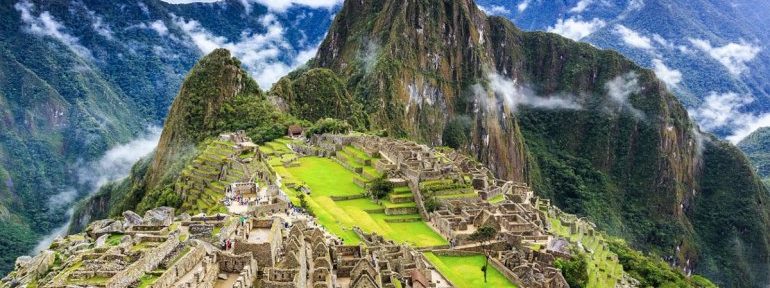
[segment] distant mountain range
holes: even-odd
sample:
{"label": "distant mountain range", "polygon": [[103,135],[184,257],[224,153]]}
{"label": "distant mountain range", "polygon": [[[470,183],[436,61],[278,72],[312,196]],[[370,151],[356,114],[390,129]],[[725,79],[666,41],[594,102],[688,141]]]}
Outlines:
{"label": "distant mountain range", "polygon": [[[333,11],[326,8],[266,6],[238,0],[175,5],[155,0],[132,1],[66,0],[0,0],[0,9],[0,153],[0,274],[10,270],[16,256],[28,253],[40,236],[48,233],[63,222],[64,211],[103,181],[126,176],[127,168],[109,175],[95,175],[113,169],[88,169],[110,148],[144,134],[147,127],[160,125],[187,72],[201,56],[218,47],[229,48],[257,78],[261,85],[268,85],[311,57],[331,22]],[[134,160],[143,155],[132,155]]]}
{"label": "distant mountain range", "polygon": [[766,32],[770,24],[770,2],[760,0],[588,0],[480,0],[476,3],[489,13],[508,18],[524,30],[537,30],[555,32],[572,39],[587,42],[597,47],[616,50],[643,66],[654,70],[685,105],[702,128],[736,143],[761,126],[770,126],[770,46],[770,33]]}

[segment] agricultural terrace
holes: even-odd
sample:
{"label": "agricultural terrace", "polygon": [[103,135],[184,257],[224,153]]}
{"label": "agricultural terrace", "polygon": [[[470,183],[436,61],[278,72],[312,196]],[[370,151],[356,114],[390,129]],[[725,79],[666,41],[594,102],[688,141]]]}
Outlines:
{"label": "agricultural terrace", "polygon": [[517,287],[507,280],[499,270],[495,269],[491,264],[488,266],[487,281],[485,284],[483,273],[481,269],[485,262],[485,258],[483,255],[461,256],[443,256],[437,255],[431,252],[427,252],[423,254],[436,268],[436,269],[457,287],[493,287],[497,288],[512,287]]}
{"label": "agricultural terrace", "polygon": [[623,277],[623,266],[617,261],[617,256],[601,243],[605,242],[600,233],[596,233],[591,236],[580,233],[571,233],[570,227],[563,225],[558,218],[552,217],[545,211],[549,221],[552,233],[565,238],[572,243],[579,243],[589,252],[586,259],[588,266],[588,280],[587,287],[614,287],[617,281]]}
{"label": "agricultural terrace", "polygon": [[411,192],[407,187],[398,187],[386,198],[377,203],[364,195],[365,190],[362,184],[381,175],[371,165],[372,158],[360,150],[350,146],[346,147],[334,158],[314,157],[316,156],[299,157],[287,147],[291,140],[281,139],[261,146],[262,152],[268,152],[269,162],[274,171],[281,176],[283,188],[289,195],[294,205],[301,205],[298,196],[302,187],[309,189],[310,193],[306,198],[307,204],[321,225],[344,240],[348,244],[355,244],[361,241],[351,229],[356,226],[369,233],[374,232],[394,241],[409,244],[416,247],[426,247],[444,245],[449,243],[419,217]]}

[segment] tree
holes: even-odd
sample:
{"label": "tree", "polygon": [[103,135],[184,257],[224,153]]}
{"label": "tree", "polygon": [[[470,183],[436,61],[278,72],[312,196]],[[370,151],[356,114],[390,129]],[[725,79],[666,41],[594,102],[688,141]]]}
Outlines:
{"label": "tree", "polygon": [[322,118],[317,121],[314,125],[309,128],[306,134],[308,135],[329,133],[342,134],[348,133],[352,128],[345,120],[341,120],[332,118]]}
{"label": "tree", "polygon": [[583,287],[587,287],[588,279],[588,273],[587,266],[586,255],[582,254],[577,254],[571,259],[557,259],[554,264],[555,267],[561,269],[563,275],[570,287],[579,288]]}
{"label": "tree", "polygon": [[311,208],[308,204],[306,197],[307,196],[303,193],[300,193],[298,196],[300,207],[304,209],[309,215],[314,216],[314,214]]}
{"label": "tree", "polygon": [[[485,243],[495,238],[497,234],[497,230],[492,227],[484,226],[479,228],[470,235],[469,236],[469,240],[476,241],[483,247],[487,244]],[[483,273],[484,277],[484,282],[487,283],[487,275],[489,255],[484,247],[484,252],[486,260],[484,265],[481,269]]]}
{"label": "tree", "polygon": [[466,116],[460,116],[449,121],[445,127],[442,136],[442,140],[444,145],[455,149],[459,149],[465,147],[469,142],[470,133],[471,129],[471,120]]}
{"label": "tree", "polygon": [[384,176],[372,180],[369,186],[369,193],[371,197],[377,200],[381,199],[387,196],[393,189],[393,184]]}
{"label": "tree", "polygon": [[432,212],[437,211],[440,205],[434,196],[428,198],[427,199],[425,202],[425,208],[427,211],[428,212]]}

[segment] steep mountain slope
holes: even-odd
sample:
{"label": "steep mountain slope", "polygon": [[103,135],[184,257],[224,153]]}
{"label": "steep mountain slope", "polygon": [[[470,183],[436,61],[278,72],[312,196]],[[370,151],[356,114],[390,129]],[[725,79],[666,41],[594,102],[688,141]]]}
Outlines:
{"label": "steep mountain slope", "polygon": [[75,221],[70,230],[79,231],[92,220],[119,214],[128,209],[135,209],[141,212],[163,205],[178,206],[181,197],[175,183],[180,174],[193,158],[202,152],[199,146],[205,139],[217,136],[220,132],[229,131],[245,130],[259,142],[271,140],[284,135],[288,126],[298,122],[292,117],[285,115],[272,106],[255,81],[241,67],[240,61],[231,56],[230,51],[223,49],[217,49],[200,60],[188,74],[171,108],[155,153],[135,165],[129,178],[123,181],[104,186],[95,196],[83,203],[75,213]]}
{"label": "steep mountain slope", "polygon": [[767,184],[770,179],[770,127],[765,127],[757,130],[738,143],[738,147],[745,153],[755,167],[758,174],[763,178]]}
{"label": "steep mountain slope", "polygon": [[[700,134],[690,121],[684,108],[652,71],[641,68],[615,52],[599,50],[552,34],[521,32],[504,18],[484,16],[473,1],[460,1],[347,1],[338,15],[311,66],[331,69],[348,81],[348,89],[363,105],[372,129],[385,129],[397,136],[406,136],[434,145],[442,145],[446,134],[464,134],[457,146],[472,153],[502,177],[530,182],[541,195],[549,197],[566,210],[590,217],[606,230],[630,239],[634,245],[658,253],[684,269],[702,272],[726,286],[743,287],[761,286],[769,281],[763,272],[770,268],[767,193],[736,148]],[[743,211],[739,213],[716,214],[712,211]]]}
{"label": "steep mountain slope", "polygon": [[111,147],[128,141],[144,131],[148,125],[156,125],[162,122],[185,74],[201,56],[219,46],[227,46],[238,51],[252,72],[270,71],[267,82],[307,59],[300,54],[319,43],[329,24],[332,10],[295,7],[281,13],[273,13],[263,6],[252,4],[247,10],[239,0],[181,5],[173,5],[156,0],[134,1],[108,1],[80,0],[76,1],[2,0],[0,5],[0,84],[0,197],[0,238],[13,243],[0,250],[0,273],[7,271],[17,256],[28,253],[38,238],[66,221],[66,212],[72,202],[92,191],[92,185],[84,184],[80,170]]}

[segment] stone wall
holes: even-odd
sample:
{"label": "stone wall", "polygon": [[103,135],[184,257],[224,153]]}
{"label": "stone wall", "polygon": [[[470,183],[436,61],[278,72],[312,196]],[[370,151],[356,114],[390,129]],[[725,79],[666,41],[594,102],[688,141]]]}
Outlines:
{"label": "stone wall", "polygon": [[242,254],[252,255],[257,261],[258,267],[271,267],[274,265],[273,260],[273,255],[270,242],[260,243],[259,244],[242,242],[236,242],[233,253],[237,255],[244,255]]}
{"label": "stone wall", "polygon": [[187,254],[183,256],[171,267],[160,276],[152,285],[153,288],[162,288],[173,287],[178,280],[197,266],[202,261],[206,254],[206,250],[200,242],[196,242],[196,243]]}
{"label": "stone wall", "polygon": [[195,239],[207,238],[211,237],[212,234],[215,226],[214,224],[201,224],[197,223],[195,224],[190,224],[189,227],[189,234],[190,232],[192,238]]}
{"label": "stone wall", "polygon": [[239,273],[247,266],[255,266],[259,265],[251,262],[255,259],[251,253],[247,253],[235,255],[231,253],[225,252],[217,251],[217,255],[219,271],[225,273]]}
{"label": "stone wall", "polygon": [[422,194],[421,194],[419,189],[419,185],[417,182],[407,181],[407,184],[409,187],[414,196],[414,198],[417,208],[419,214],[423,220],[424,221],[428,221],[430,217],[429,216],[425,208],[425,207]]}
{"label": "stone wall", "polygon": [[145,252],[141,258],[127,267],[109,280],[106,285],[107,288],[124,288],[139,280],[145,273],[156,268],[163,259],[180,243],[176,233],[169,235],[169,236],[167,241]]}
{"label": "stone wall", "polygon": [[255,216],[268,215],[278,213],[284,211],[289,208],[288,202],[279,201],[278,203],[268,204],[257,204],[255,205],[249,204],[248,213]]}
{"label": "stone wall", "polygon": [[226,239],[230,239],[235,233],[239,224],[239,220],[238,222],[237,219],[231,218],[231,221],[226,222],[221,229],[217,240],[221,243],[225,241]]}
{"label": "stone wall", "polygon": [[525,285],[523,285],[521,280],[509,269],[501,262],[498,260],[494,258],[490,258],[489,263],[502,274],[507,279],[512,283],[516,284],[516,286],[521,287],[525,287]]}

